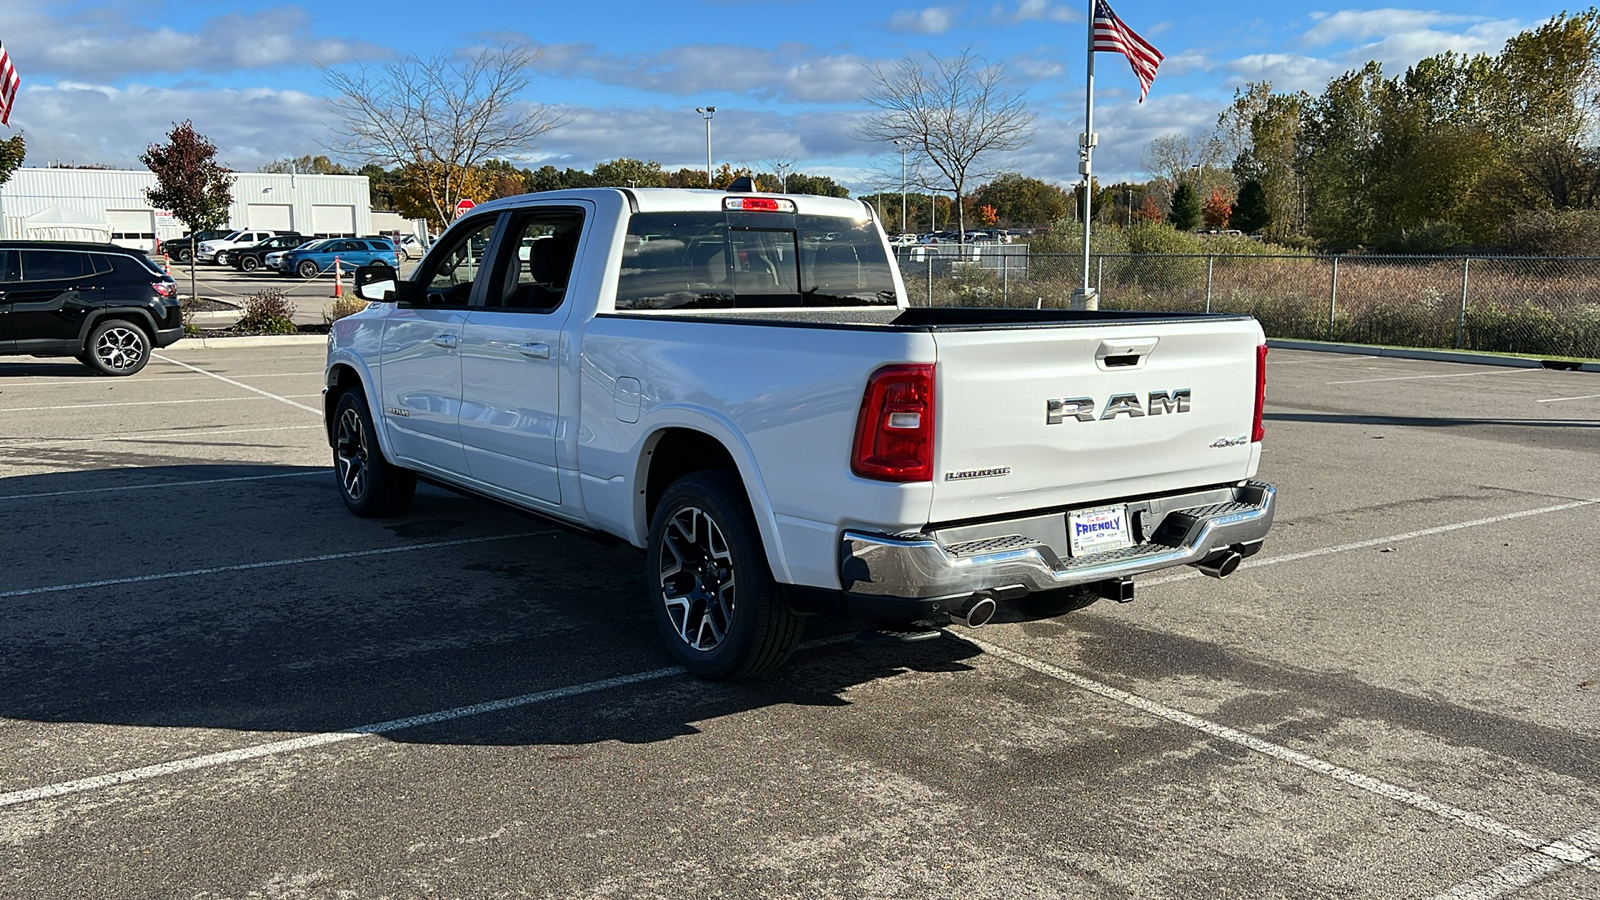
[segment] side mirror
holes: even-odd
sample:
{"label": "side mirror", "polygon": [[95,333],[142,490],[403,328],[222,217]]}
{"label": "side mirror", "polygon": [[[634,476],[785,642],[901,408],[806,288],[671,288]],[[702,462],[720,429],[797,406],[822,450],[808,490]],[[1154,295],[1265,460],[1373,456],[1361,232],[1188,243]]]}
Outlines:
{"label": "side mirror", "polygon": [[354,274],[354,287],[357,297],[370,302],[394,302],[398,276],[394,268],[382,265],[364,265],[358,267]]}

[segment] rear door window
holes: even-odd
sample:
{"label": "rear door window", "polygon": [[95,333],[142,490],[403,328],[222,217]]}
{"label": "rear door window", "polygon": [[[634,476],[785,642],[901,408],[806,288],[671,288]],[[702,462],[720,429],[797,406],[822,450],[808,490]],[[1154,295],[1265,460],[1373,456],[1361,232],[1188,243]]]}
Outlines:
{"label": "rear door window", "polygon": [[877,230],[870,221],[833,216],[731,211],[726,213],[641,213],[630,218],[619,274],[615,309],[622,311],[894,305],[896,300],[892,270]]}
{"label": "rear door window", "polygon": [[542,207],[516,214],[509,222],[496,265],[495,289],[489,290],[484,300],[485,306],[549,313],[562,304],[574,265],[584,221],[583,209],[571,207]]}
{"label": "rear door window", "polygon": [[[79,278],[86,274],[87,254],[67,251],[45,250],[24,250],[22,254],[22,275],[25,282],[49,281]],[[87,274],[93,274],[91,269]]]}

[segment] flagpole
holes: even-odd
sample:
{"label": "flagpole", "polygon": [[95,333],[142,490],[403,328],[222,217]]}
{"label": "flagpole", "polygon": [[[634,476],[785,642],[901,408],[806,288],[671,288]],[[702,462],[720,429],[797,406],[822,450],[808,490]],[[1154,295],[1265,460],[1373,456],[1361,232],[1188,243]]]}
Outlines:
{"label": "flagpole", "polygon": [[1092,200],[1092,152],[1097,142],[1093,127],[1093,107],[1095,64],[1094,39],[1095,0],[1088,0],[1089,12],[1087,24],[1087,65],[1085,119],[1085,131],[1080,137],[1080,173],[1083,179],[1082,224],[1082,283],[1074,298],[1076,307],[1091,310],[1098,308],[1098,298],[1090,288],[1090,243]]}

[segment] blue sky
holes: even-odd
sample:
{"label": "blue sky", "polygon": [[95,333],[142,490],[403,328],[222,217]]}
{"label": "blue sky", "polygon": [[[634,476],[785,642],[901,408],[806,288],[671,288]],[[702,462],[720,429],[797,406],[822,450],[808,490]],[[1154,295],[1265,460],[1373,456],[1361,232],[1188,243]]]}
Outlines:
{"label": "blue sky", "polygon": [[[317,63],[339,68],[378,63],[393,53],[433,54],[508,38],[526,40],[544,51],[526,99],[560,108],[572,117],[520,165],[588,168],[616,156],[655,159],[670,168],[704,166],[704,125],[694,107],[714,104],[714,160],[756,167],[779,156],[794,159],[796,171],[830,175],[859,192],[899,176],[898,152],[857,141],[851,128],[868,109],[859,97],[871,81],[866,67],[920,54],[951,55],[963,47],[1004,68],[1038,120],[1028,148],[993,160],[992,167],[1066,184],[1076,179],[1076,134],[1082,129],[1087,3],[1028,0],[937,4],[704,0],[700,2],[360,2],[348,0],[321,3],[37,0],[3,0],[0,35],[24,81],[10,123],[27,134],[29,166],[58,161],[138,168],[138,153],[185,117],[218,144],[223,163],[247,171],[277,158],[323,153],[340,137]],[[1562,6],[1504,0],[1462,0],[1434,6],[1355,2],[1250,4],[1115,0],[1116,13],[1166,55],[1147,102],[1137,105],[1138,85],[1120,56],[1097,56],[1097,175],[1104,180],[1142,176],[1141,156],[1148,141],[1164,134],[1199,134],[1246,80],[1270,80],[1277,89],[1320,90],[1330,77],[1377,58],[1391,74],[1442,50],[1496,53],[1507,38],[1560,12]]]}

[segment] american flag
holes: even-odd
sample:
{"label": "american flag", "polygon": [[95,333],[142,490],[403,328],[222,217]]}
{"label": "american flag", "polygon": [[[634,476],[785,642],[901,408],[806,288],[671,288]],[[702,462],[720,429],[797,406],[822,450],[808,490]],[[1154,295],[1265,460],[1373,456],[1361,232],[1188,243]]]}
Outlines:
{"label": "american flag", "polygon": [[20,84],[20,79],[16,72],[4,47],[3,42],[0,42],[0,125],[8,125],[10,113],[16,93]]}
{"label": "american flag", "polygon": [[1104,0],[1095,0],[1093,20],[1093,51],[1122,53],[1126,57],[1141,86],[1141,103],[1147,94],[1164,55],[1125,25]]}

